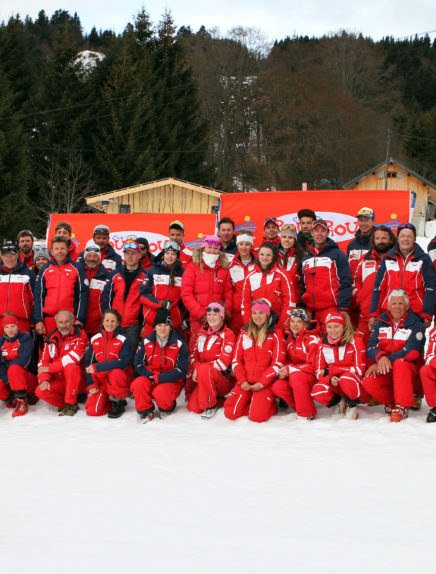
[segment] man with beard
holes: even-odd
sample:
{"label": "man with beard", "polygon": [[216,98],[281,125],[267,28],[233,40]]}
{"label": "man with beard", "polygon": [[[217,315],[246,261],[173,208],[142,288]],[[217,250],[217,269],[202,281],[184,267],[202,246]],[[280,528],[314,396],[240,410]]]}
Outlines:
{"label": "man with beard", "polygon": [[368,326],[371,300],[376,274],[384,254],[392,248],[396,243],[396,238],[393,232],[387,226],[380,226],[375,229],[371,236],[370,243],[372,249],[360,258],[355,272],[353,286],[353,298],[359,310],[358,332],[363,338],[366,345],[370,335],[370,331]]}
{"label": "man with beard", "polygon": [[34,263],[34,248],[33,250],[34,242],[34,238],[32,232],[29,230],[23,230],[19,232],[17,240],[20,253],[20,259],[28,269],[33,269]]}

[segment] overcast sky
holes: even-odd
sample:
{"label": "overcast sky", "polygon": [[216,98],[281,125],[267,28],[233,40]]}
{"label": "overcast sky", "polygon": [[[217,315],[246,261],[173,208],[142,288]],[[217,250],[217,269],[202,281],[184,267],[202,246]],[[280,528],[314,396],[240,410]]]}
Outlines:
{"label": "overcast sky", "polygon": [[32,0],[17,0],[11,1],[0,0],[0,20],[6,20],[13,14],[18,13],[23,17],[28,14],[34,19],[42,8],[49,16],[57,9],[67,9],[71,14],[78,13],[85,32],[89,32],[94,25],[99,29],[112,29],[119,34],[143,5],[149,13],[153,22],[157,22],[166,9],[171,10],[177,26],[190,26],[195,33],[202,24],[208,29],[218,27],[222,35],[234,26],[255,27],[261,29],[270,40],[296,35],[319,36],[345,29],[350,32],[360,33],[378,39],[388,35],[396,38],[407,37],[428,32],[432,38],[436,38],[436,2],[429,0],[368,0],[359,2],[347,0],[311,0],[307,2],[292,0],[216,0],[212,2],[193,0],[170,0],[166,2],[151,0],[144,2],[129,0],[90,0],[63,1],[47,0],[43,4]]}

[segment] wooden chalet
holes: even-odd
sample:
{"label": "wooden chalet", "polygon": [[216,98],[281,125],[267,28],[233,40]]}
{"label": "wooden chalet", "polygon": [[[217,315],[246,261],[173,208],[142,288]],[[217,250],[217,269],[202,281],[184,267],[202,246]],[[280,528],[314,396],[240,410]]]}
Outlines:
{"label": "wooden chalet", "polygon": [[214,189],[174,178],[166,178],[147,183],[141,184],[110,192],[91,196],[86,199],[88,205],[102,212],[110,214],[129,213],[202,213],[206,214],[217,213],[221,192]]}
{"label": "wooden chalet", "polygon": [[416,195],[413,222],[422,232],[426,221],[434,218],[435,207],[436,203],[436,185],[395,159],[390,158],[388,162],[388,168],[386,171],[386,162],[381,163],[356,177],[344,185],[344,189],[355,190],[382,190],[389,189],[413,191]]}

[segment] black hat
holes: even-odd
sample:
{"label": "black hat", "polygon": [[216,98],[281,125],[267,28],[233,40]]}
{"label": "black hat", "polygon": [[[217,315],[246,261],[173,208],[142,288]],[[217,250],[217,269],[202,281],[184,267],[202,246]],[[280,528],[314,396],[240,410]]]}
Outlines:
{"label": "black hat", "polygon": [[166,324],[170,326],[171,327],[173,327],[173,324],[170,312],[166,309],[160,307],[157,311],[153,324],[153,328],[154,327],[159,324]]}
{"label": "black hat", "polygon": [[18,249],[17,245],[13,242],[11,241],[7,241],[2,245],[1,250],[1,254],[13,253],[17,254],[18,253]]}

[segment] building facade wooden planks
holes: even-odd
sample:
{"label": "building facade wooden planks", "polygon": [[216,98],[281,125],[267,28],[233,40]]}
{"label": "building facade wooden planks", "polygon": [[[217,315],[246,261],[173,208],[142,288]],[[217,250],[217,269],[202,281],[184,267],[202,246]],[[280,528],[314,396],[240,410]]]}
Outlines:
{"label": "building facade wooden planks", "polygon": [[86,200],[88,204],[100,211],[111,214],[125,213],[213,213],[218,209],[219,199],[222,192],[214,189],[181,180],[174,178],[168,178],[139,185],[89,197]]}

